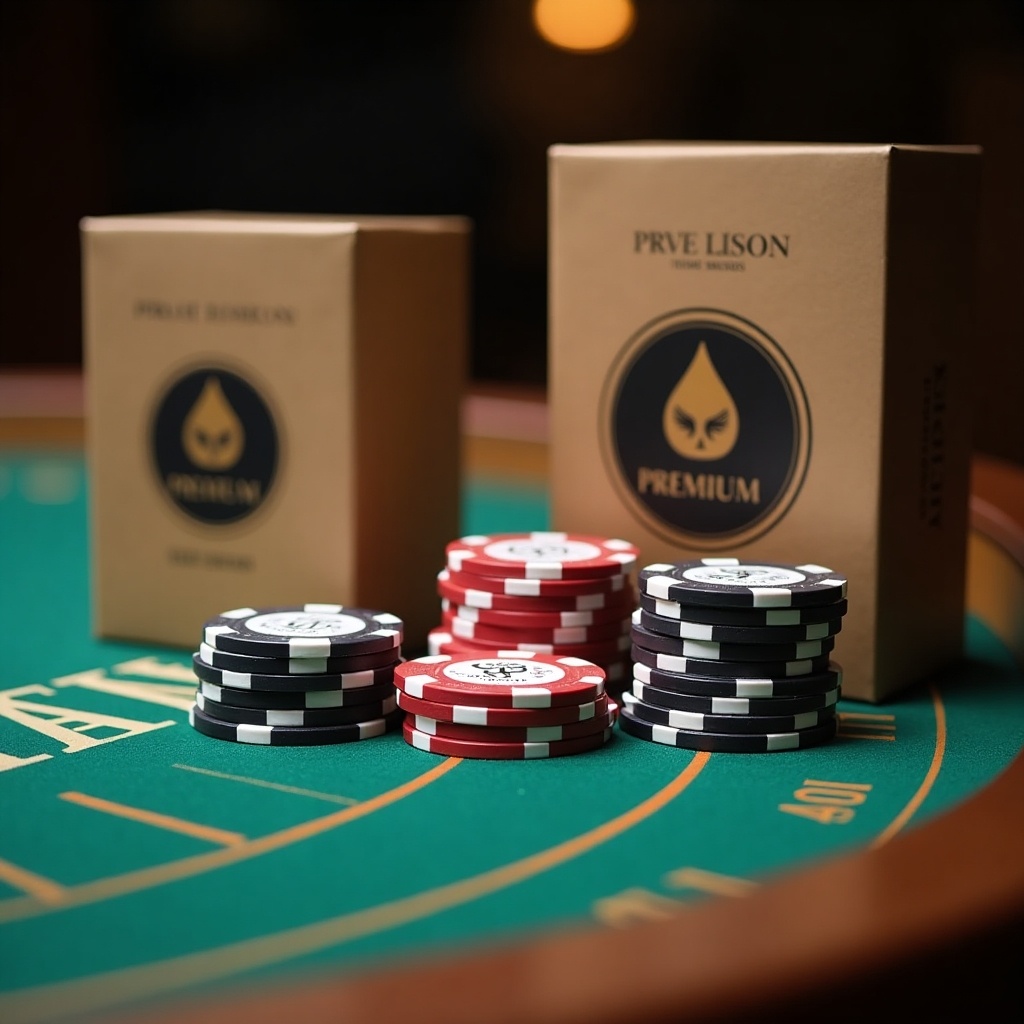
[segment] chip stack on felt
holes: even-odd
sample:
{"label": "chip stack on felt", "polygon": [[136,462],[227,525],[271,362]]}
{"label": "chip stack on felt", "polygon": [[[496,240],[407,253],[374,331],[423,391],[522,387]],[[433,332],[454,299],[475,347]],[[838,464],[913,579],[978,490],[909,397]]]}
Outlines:
{"label": "chip stack on felt", "polygon": [[395,699],[394,670],[400,661],[403,621],[390,613],[331,604],[308,604],[264,609],[242,608],[226,612],[206,622],[199,651],[193,655],[193,669],[199,680],[195,705],[190,711],[190,724],[205,736],[242,743],[287,746],[343,743],[378,736],[397,726],[402,718]]}
{"label": "chip stack on felt", "polygon": [[632,630],[633,688],[625,696],[619,725],[627,733],[656,742],[689,749],[729,752],[770,752],[815,746],[831,740],[836,732],[836,703],[840,695],[841,669],[829,656],[846,610],[846,579],[821,565],[745,564],[734,558],[707,558],[694,561],[649,565],[639,572],[640,608],[634,613]]}
{"label": "chip stack on felt", "polygon": [[504,650],[528,651],[579,658],[595,663],[604,670],[610,689],[619,690],[628,680],[630,615],[635,607],[635,590],[631,576],[639,550],[628,541],[555,532],[536,532],[462,537],[446,547],[446,568],[438,575],[438,592],[442,599],[442,626],[429,634],[430,653],[460,654]]}
{"label": "chip stack on felt", "polygon": [[531,652],[498,651],[458,655],[436,654],[405,662],[395,669],[398,706],[408,713],[403,728],[405,740],[416,748],[441,755],[485,759],[540,759],[581,753],[601,748],[610,738],[618,708],[605,693],[605,674],[599,667],[582,659]]}

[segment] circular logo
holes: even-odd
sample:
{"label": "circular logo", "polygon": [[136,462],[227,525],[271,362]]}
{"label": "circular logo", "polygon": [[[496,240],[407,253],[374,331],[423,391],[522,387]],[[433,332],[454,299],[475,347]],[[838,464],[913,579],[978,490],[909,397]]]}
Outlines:
{"label": "circular logo", "polygon": [[319,638],[349,635],[366,630],[366,622],[353,616],[341,614],[321,614],[315,615],[307,613],[281,612],[255,616],[245,621],[246,628],[253,632],[268,635]]}
{"label": "circular logo", "polygon": [[694,309],[675,312],[646,325],[626,343],[613,366],[601,398],[601,437],[606,467],[626,503],[651,530],[673,543],[707,549],[743,544],[770,530],[787,512],[802,485],[810,455],[810,417],[806,395],[791,363],[777,343],[754,324],[719,310]]}
{"label": "circular logo", "polygon": [[564,678],[566,673],[557,666],[546,664],[508,658],[509,659],[485,659],[455,662],[445,667],[442,674],[458,682],[511,687],[550,685]]}
{"label": "circular logo", "polygon": [[586,542],[566,540],[562,541],[540,541],[521,539],[522,540],[498,542],[485,546],[484,553],[491,558],[520,563],[539,561],[573,562],[598,559],[603,554],[597,547]]}
{"label": "circular logo", "polygon": [[731,587],[740,586],[762,588],[788,587],[804,581],[807,577],[798,571],[759,565],[732,565],[728,566],[700,566],[686,570],[681,575],[686,579],[707,585]]}
{"label": "circular logo", "polygon": [[236,522],[252,514],[266,499],[275,481],[279,452],[278,432],[267,404],[252,385],[237,374],[221,368],[204,367],[189,371],[171,384],[158,403],[151,429],[150,443],[155,466],[165,494],[184,513],[203,524],[220,525]]}

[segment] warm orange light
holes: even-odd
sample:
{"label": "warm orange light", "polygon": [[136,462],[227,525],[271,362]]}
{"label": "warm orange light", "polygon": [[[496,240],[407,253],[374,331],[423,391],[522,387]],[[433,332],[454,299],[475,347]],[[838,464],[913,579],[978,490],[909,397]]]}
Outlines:
{"label": "warm orange light", "polygon": [[612,49],[627,39],[635,24],[636,14],[632,0],[534,0],[533,19],[539,34],[552,45],[562,49],[578,52],[597,52]]}

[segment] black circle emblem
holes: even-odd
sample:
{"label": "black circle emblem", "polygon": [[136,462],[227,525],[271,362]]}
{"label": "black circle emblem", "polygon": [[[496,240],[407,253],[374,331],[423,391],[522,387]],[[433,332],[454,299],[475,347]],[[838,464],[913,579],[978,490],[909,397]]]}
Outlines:
{"label": "black circle emblem", "polygon": [[151,428],[151,447],[156,469],[165,493],[176,506],[192,518],[208,525],[232,524],[248,516],[261,506],[271,491],[277,471],[279,451],[278,433],[268,406],[253,386],[239,375],[221,368],[203,367],[192,370],[175,380],[160,399]]}
{"label": "black circle emblem", "polygon": [[802,485],[810,454],[810,416],[805,393],[793,367],[781,348],[759,327],[736,316],[716,310],[696,309],[676,312],[646,325],[624,346],[606,382],[601,405],[603,452],[610,472],[626,502],[649,528],[673,543],[708,548],[746,543],[772,528],[788,510]]}

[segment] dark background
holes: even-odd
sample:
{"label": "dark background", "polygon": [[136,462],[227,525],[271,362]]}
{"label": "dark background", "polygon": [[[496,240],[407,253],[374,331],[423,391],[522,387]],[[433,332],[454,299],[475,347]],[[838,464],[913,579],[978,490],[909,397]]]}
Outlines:
{"label": "dark background", "polygon": [[0,4],[2,63],[0,142],[0,367],[78,366],[81,360],[78,220],[82,215],[210,208],[296,212],[466,214],[475,221],[473,378],[543,385],[546,359],[546,147],[552,143],[641,138],[978,143],[985,148],[975,365],[976,447],[1024,463],[1024,3],[1010,0],[638,0],[636,30],[621,48],[595,55],[554,50],[532,29],[530,0],[5,0]]}

